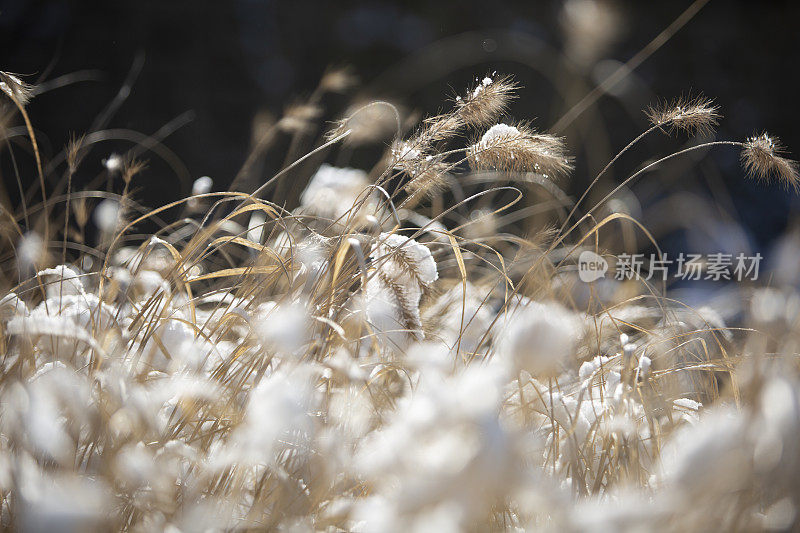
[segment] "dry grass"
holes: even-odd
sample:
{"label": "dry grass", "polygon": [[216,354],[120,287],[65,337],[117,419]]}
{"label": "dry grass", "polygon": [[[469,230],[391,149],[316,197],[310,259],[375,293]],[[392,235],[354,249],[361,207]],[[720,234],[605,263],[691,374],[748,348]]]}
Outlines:
{"label": "dry grass", "polygon": [[[601,530],[748,531],[791,526],[800,494],[795,474],[800,466],[800,405],[793,296],[755,287],[746,328],[730,328],[713,308],[690,309],[643,282],[606,280],[605,285],[582,285],[574,268],[578,251],[610,234],[604,246],[619,245],[611,220],[635,227],[634,220],[617,214],[597,223],[592,217],[620,188],[589,207],[571,203],[552,178],[568,176],[572,163],[561,137],[497,124],[518,87],[509,77],[489,77],[456,101],[451,110],[427,120],[402,140],[400,112],[385,102],[358,108],[310,153],[300,157],[254,192],[215,191],[207,178],[197,180],[193,196],[152,210],[140,209],[129,186],[146,167],[133,153],[105,162],[110,173],[123,177],[120,193],[52,190],[37,204],[2,213],[4,299],[0,300],[0,524],[27,530],[169,530],[477,531],[514,529]],[[376,110],[387,110],[396,138],[376,167],[367,171],[323,166],[305,177],[298,207],[266,200],[285,175],[313,156],[376,137]],[[744,142],[714,141],[667,155],[645,169],[706,146],[741,150],[745,170],[795,184],[796,169],[766,136]],[[308,103],[291,106],[285,117],[259,131],[253,150],[261,153],[278,133],[303,136],[317,117],[320,93],[346,90],[353,82],[350,73],[331,71]],[[694,100],[649,113],[655,129],[710,133],[719,113],[707,100]],[[71,140],[62,163],[69,177],[80,171],[91,135]],[[3,90],[24,113],[23,84],[3,73]],[[544,215],[547,221],[523,237],[518,221]],[[96,247],[86,245],[90,218],[102,232]],[[137,228],[149,222],[162,227],[154,235],[136,236]],[[519,201],[542,193],[548,198],[526,206]],[[464,133],[481,139],[465,146]]]}

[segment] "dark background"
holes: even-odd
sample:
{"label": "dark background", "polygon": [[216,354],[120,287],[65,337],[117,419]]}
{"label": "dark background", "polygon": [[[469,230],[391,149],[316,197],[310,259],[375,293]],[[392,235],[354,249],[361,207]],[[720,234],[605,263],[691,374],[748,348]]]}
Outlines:
{"label": "dark background", "polygon": [[[686,9],[688,1],[643,2],[630,0],[611,3],[622,20],[615,40],[591,65],[558,68],[565,42],[561,1],[536,1],[515,3],[480,1],[332,2],[249,0],[221,1],[155,0],[82,2],[63,0],[0,0],[0,69],[50,80],[75,71],[82,81],[38,95],[29,108],[47,153],[58,152],[73,132],[84,133],[113,98],[140,53],[145,63],[128,99],[109,125],[151,134],[182,113],[193,110],[193,119],[163,141],[181,159],[191,179],[208,174],[220,189],[233,178],[249,150],[254,115],[261,110],[278,115],[288,102],[311,92],[327,66],[350,64],[361,79],[360,91],[369,96],[391,97],[424,113],[435,113],[454,92],[491,70],[514,73],[525,87],[511,110],[516,118],[533,119],[537,128],[546,129],[617,61],[627,61]],[[672,98],[690,89],[715,98],[724,115],[717,138],[741,140],[766,128],[800,153],[798,74],[800,47],[796,44],[800,7],[797,2],[737,2],[713,0],[633,73],[614,96],[605,98],[564,133],[578,160],[572,192],[578,192],[616,151],[647,126],[639,110],[659,97]],[[706,169],[714,167],[714,183],[698,178],[694,169],[676,168],[669,179],[675,187],[691,187],[716,202],[723,195],[727,214],[741,221],[751,245],[758,250],[768,246],[791,223],[796,196],[775,185],[765,187],[743,179],[735,150],[714,150],[702,161]],[[169,178],[156,161],[138,182],[137,199],[151,206],[187,194],[190,182]],[[627,162],[627,171],[665,149],[681,147],[675,138],[647,144]],[[579,80],[585,87],[568,96],[558,93],[540,71],[554,68],[558,79]],[[606,146],[593,154],[582,152],[585,139],[604,140],[587,144]],[[94,166],[114,148],[99,146],[93,150]]]}

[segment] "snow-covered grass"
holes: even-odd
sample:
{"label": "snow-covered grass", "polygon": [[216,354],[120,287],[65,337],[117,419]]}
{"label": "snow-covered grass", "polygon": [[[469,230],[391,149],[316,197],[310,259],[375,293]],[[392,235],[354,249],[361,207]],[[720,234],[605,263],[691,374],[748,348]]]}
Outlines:
{"label": "snow-covered grass", "polygon": [[[362,170],[321,165],[303,175],[297,207],[273,195],[282,173],[252,193],[215,191],[208,177],[199,178],[190,199],[139,213],[128,186],[144,165],[125,155],[115,167],[126,188],[118,195],[48,190],[39,224],[26,213],[2,212],[6,258],[0,318],[0,524],[29,531],[182,531],[255,529],[383,532],[520,530],[593,531],[683,531],[787,529],[795,519],[800,496],[800,383],[797,376],[797,296],[774,289],[741,288],[755,297],[751,307],[739,300],[746,328],[727,328],[719,311],[683,306],[644,281],[604,279],[589,285],[577,280],[577,253],[613,232],[606,198],[589,205],[572,201],[558,186],[573,166],[562,138],[498,123],[516,86],[509,78],[488,77],[465,91],[450,112],[425,120],[407,136],[399,132],[376,167]],[[365,105],[339,123],[311,154],[348,154],[355,146],[402,122],[390,103]],[[704,99],[656,111],[648,136],[667,130],[705,131],[717,122],[717,109]],[[793,165],[760,138],[743,143],[716,140],[705,145],[740,150],[746,166],[761,176],[797,180]],[[303,136],[314,110],[295,108],[262,137]],[[80,172],[81,155],[92,147],[75,138],[59,174]],[[23,115],[25,88],[6,76],[1,96]],[[137,228],[158,219],[164,228],[152,236],[136,237]],[[82,245],[92,215],[98,229],[96,247]],[[535,228],[520,222],[549,210],[552,220]],[[343,85],[343,73],[330,73],[320,90]],[[465,147],[464,134],[480,140]]]}

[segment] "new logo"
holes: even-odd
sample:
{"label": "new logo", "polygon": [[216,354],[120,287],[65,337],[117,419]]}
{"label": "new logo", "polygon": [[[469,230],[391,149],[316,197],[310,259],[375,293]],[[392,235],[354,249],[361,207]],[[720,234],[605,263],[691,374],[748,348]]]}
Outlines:
{"label": "new logo", "polygon": [[587,283],[595,281],[605,276],[608,269],[608,262],[601,256],[589,250],[585,250],[580,254],[578,262],[578,273],[580,280]]}

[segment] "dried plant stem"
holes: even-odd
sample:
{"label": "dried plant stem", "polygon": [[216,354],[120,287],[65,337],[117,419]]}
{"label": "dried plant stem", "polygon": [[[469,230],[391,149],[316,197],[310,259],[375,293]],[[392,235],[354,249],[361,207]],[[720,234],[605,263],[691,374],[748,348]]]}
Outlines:
{"label": "dried plant stem", "polygon": [[620,190],[635,179],[642,174],[663,163],[683,155],[702,149],[718,146],[732,146],[740,148],[744,148],[746,144],[736,141],[713,141],[692,146],[673,153],[657,160],[647,165],[627,178],[599,201],[585,214],[565,232],[561,232],[559,237],[552,246],[553,248],[557,246],[574,230],[584,221],[588,219],[597,209]]}
{"label": "dried plant stem", "polygon": [[594,187],[601,178],[619,158],[642,139],[661,126],[651,126],[626,145],[622,150],[617,153],[614,157],[597,175],[594,179],[584,191],[580,197],[575,203],[559,229],[559,233],[563,232],[569,221],[575,213],[582,202],[587,196],[592,188]]}
{"label": "dried plant stem", "polygon": [[28,135],[31,141],[34,153],[36,164],[40,185],[45,216],[44,217],[44,241],[48,243],[49,235],[49,209],[43,171],[40,154],[34,131],[28,114],[24,107],[15,96],[12,92],[5,93],[13,102],[23,117],[26,127]]}

